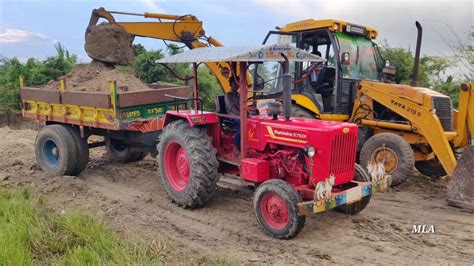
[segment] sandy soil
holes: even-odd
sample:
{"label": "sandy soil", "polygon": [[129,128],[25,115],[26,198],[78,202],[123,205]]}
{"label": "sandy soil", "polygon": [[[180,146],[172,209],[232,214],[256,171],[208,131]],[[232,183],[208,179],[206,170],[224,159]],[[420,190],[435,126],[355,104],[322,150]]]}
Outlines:
{"label": "sandy soil", "polygon": [[[75,208],[87,209],[104,218],[120,233],[131,236],[139,236],[149,240],[165,235],[174,241],[179,248],[178,256],[186,256],[192,253],[209,254],[246,263],[298,264],[333,263],[346,263],[449,264],[471,264],[474,260],[474,214],[446,205],[445,183],[441,181],[433,183],[417,175],[393,191],[375,195],[367,208],[359,214],[354,216],[333,212],[307,217],[305,229],[295,238],[287,241],[277,240],[267,236],[259,229],[252,210],[252,190],[245,188],[237,188],[224,182],[215,196],[204,208],[196,210],[183,210],[169,201],[159,180],[157,164],[153,158],[147,157],[143,161],[127,164],[112,163],[107,157],[103,148],[92,149],[89,167],[78,177],[48,177],[37,168],[34,157],[34,141],[36,132],[31,130],[15,130],[0,127],[0,179],[5,179],[6,186],[33,185],[48,196],[50,206],[58,210]],[[413,224],[435,225],[435,234],[411,234]]]}
{"label": "sandy soil", "polygon": [[[75,91],[109,92],[110,88],[110,81],[116,80],[119,91],[130,91],[149,90],[150,88],[139,79],[132,75],[123,73],[113,67],[109,66],[97,61],[92,61],[91,63],[85,64],[77,64],[72,71],[63,77],[66,81],[66,90]],[[59,80],[51,81],[44,87],[47,89],[57,90],[59,87]]]}

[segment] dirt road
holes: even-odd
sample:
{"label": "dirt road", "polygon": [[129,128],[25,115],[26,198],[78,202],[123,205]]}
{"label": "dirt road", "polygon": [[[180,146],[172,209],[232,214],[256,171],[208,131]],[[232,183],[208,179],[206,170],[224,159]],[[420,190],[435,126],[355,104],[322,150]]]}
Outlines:
{"label": "dirt road", "polygon": [[[9,186],[32,184],[49,197],[49,206],[58,210],[76,208],[87,209],[104,218],[117,230],[125,235],[142,237],[151,241],[163,234],[172,239],[180,249],[183,256],[189,253],[211,254],[245,263],[308,264],[329,262],[342,263],[393,263],[410,264],[415,263],[468,264],[474,262],[474,214],[446,205],[445,184],[441,181],[432,184],[420,176],[416,176],[392,192],[376,195],[364,211],[354,216],[333,212],[307,218],[304,230],[294,239],[286,241],[277,240],[267,236],[259,229],[254,217],[252,207],[252,191],[246,188],[237,189],[221,188],[206,207],[196,210],[185,210],[176,206],[167,198],[158,177],[157,164],[153,158],[148,157],[143,161],[127,164],[112,163],[107,157],[103,148],[92,149],[90,163],[85,172],[78,177],[48,177],[37,168],[34,159],[34,141],[36,132],[31,130],[12,130],[5,127],[0,129],[0,179],[8,179],[4,183]],[[413,224],[434,225],[435,234],[411,234]]]}

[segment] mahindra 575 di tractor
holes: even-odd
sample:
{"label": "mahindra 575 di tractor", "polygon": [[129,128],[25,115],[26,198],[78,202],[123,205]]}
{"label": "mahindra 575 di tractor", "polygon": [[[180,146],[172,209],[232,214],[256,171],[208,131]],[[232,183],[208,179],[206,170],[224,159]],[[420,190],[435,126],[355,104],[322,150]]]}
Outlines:
{"label": "mahindra 575 di tractor", "polygon": [[[360,166],[356,164],[357,128],[355,124],[290,117],[291,106],[290,75],[287,71],[291,62],[321,62],[325,60],[317,56],[287,45],[273,45],[250,49],[220,47],[195,49],[160,60],[157,63],[193,63],[194,75],[194,99],[176,99],[177,107],[175,111],[168,111],[163,118],[163,129],[157,146],[162,182],[171,199],[180,206],[192,208],[202,206],[215,192],[220,174],[238,175],[245,184],[256,187],[254,198],[254,210],[258,223],[267,234],[277,238],[291,238],[301,231],[305,222],[305,215],[333,209],[351,214],[357,213],[366,207],[373,191],[386,189],[390,178],[384,175],[378,175],[376,170],[370,175]],[[199,107],[197,69],[200,63],[228,61],[233,66],[234,76],[239,71],[240,117],[226,114],[221,97],[217,101],[217,113],[201,111]],[[284,86],[283,107],[278,101],[267,104],[266,114],[260,113],[256,106],[248,106],[247,68],[252,64],[258,64],[267,61],[280,62],[285,70],[280,78]],[[236,155],[233,144],[239,129],[241,133],[240,142],[240,155]],[[194,110],[179,110],[180,102],[194,101]]]}

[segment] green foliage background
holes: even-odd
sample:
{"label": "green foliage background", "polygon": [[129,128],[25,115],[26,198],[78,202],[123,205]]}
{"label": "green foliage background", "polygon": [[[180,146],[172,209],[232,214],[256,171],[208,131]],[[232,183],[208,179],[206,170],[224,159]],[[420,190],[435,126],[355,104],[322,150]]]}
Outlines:
{"label": "green foliage background", "polygon": [[[41,85],[62,76],[71,71],[78,58],[70,53],[58,42],[55,46],[57,54],[44,60],[40,60],[33,58],[28,59],[24,64],[16,58],[5,58],[0,56],[0,108],[15,109],[20,109],[19,88],[19,75],[25,76],[26,85]],[[455,56],[449,57],[423,56],[420,61],[419,78],[419,86],[432,88],[452,98],[454,106],[458,107],[458,95],[461,82],[474,80],[474,50],[473,45],[474,33],[470,33],[467,45],[463,44],[453,45],[449,47]],[[156,60],[163,58],[167,54],[171,55],[182,52],[182,49],[175,44],[169,44],[166,51],[160,50],[148,51],[141,44],[133,45],[135,64],[131,67],[118,66],[120,71],[137,76],[145,83],[162,82],[168,82],[178,84],[185,83],[171,74],[164,66],[155,63]],[[390,46],[386,41],[380,47],[383,57],[391,60],[391,64],[397,68],[395,82],[399,84],[410,84],[413,65],[413,55],[410,49]],[[205,109],[214,110],[215,105],[214,100],[216,96],[222,94],[220,85],[215,77],[205,66],[201,66],[198,71],[200,96],[203,100]],[[169,66],[181,77],[191,76],[192,72],[189,64],[174,64]],[[451,66],[458,66],[458,73],[446,73]]]}

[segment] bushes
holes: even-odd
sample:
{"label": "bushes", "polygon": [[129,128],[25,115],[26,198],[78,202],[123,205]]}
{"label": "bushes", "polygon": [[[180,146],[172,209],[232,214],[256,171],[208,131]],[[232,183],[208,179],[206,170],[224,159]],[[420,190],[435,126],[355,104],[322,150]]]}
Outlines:
{"label": "bushes", "polygon": [[4,108],[17,110],[20,109],[19,84],[19,76],[25,76],[26,85],[34,86],[46,84],[50,80],[56,79],[71,71],[75,64],[77,57],[74,55],[70,55],[68,51],[58,42],[55,46],[57,54],[42,61],[32,58],[28,59],[26,63],[22,63],[16,58],[2,58],[0,61],[0,108]]}

